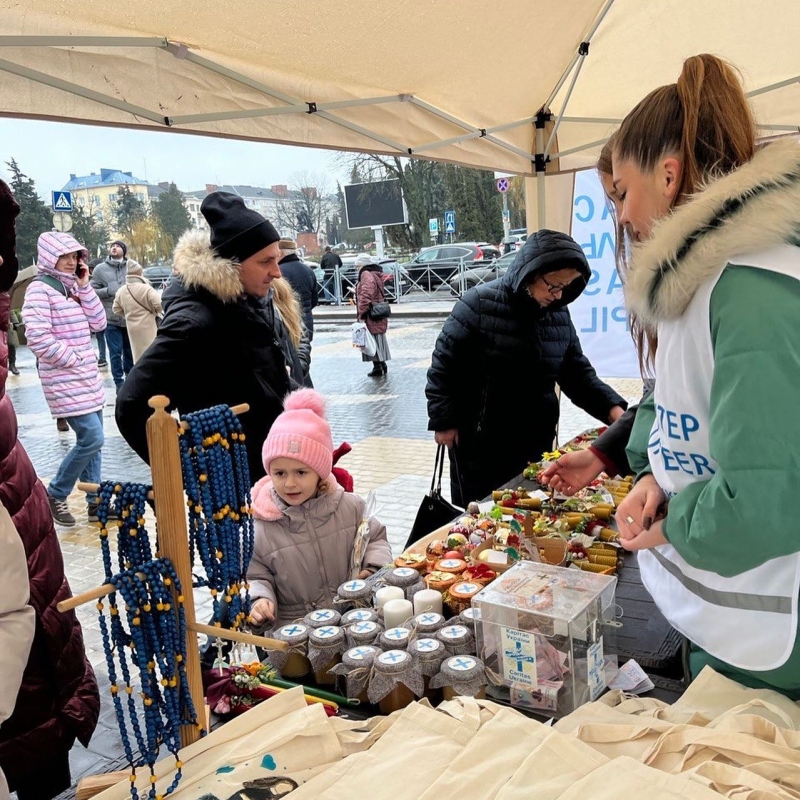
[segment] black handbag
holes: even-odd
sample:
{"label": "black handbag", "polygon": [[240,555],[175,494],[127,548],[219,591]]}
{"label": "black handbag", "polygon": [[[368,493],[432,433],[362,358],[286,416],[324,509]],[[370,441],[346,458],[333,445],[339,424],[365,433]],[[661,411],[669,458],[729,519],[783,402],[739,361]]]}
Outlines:
{"label": "black handbag", "polygon": [[[445,445],[438,445],[431,487],[429,494],[425,496],[419,507],[415,520],[404,547],[406,549],[424,536],[454,520],[464,513],[463,510],[453,505],[441,496],[441,483],[446,449]],[[451,469],[455,469],[455,480],[461,485],[455,460],[451,464]]]}
{"label": "black handbag", "polygon": [[390,304],[385,302],[380,302],[378,303],[370,304],[368,315],[369,319],[375,321],[379,321],[390,317],[392,312]]}

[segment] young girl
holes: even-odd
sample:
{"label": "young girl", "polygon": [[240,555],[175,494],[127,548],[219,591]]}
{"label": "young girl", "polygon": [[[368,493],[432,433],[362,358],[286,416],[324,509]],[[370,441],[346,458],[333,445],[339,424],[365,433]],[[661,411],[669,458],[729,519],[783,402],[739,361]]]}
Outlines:
{"label": "young girl", "polygon": [[[655,398],[641,405],[629,446],[632,467],[643,476],[618,511],[617,519],[625,548],[638,551],[642,579],[664,615],[691,643],[690,663],[693,675],[706,663],[749,685],[768,685],[800,698],[800,648],[798,644],[798,587],[800,583],[800,543],[793,524],[800,471],[800,426],[795,421],[800,392],[800,146],[793,138],[768,144],[756,152],[754,120],[737,73],[719,58],[705,55],[688,58],[677,83],[654,90],[626,117],[615,139],[612,181],[623,205],[619,222],[628,227],[634,241],[626,290],[629,309],[657,337]],[[652,521],[669,497],[666,519]]]}
{"label": "young girl", "polygon": [[[311,389],[300,389],[286,396],[283,412],[273,424],[263,447],[263,462],[268,474],[253,488],[253,506],[255,518],[255,550],[247,572],[253,604],[250,616],[256,625],[270,624],[279,627],[303,616],[315,608],[330,607],[338,587],[350,578],[351,558],[357,530],[364,516],[365,502],[361,497],[344,491],[332,474],[333,446],[330,427],[326,420],[323,396]],[[367,577],[392,559],[385,526],[373,517],[369,521],[369,541],[364,551],[359,578]]]}
{"label": "young girl", "polygon": [[[76,434],[76,444],[66,455],[47,489],[51,510],[56,523],[73,526],[76,521],[66,503],[78,480],[99,483],[101,475],[101,451],[104,443],[103,414],[105,391],[98,370],[97,357],[91,342],[91,333],[105,330],[106,316],[99,298],[89,282],[86,249],[68,233],[45,232],[38,239],[38,274],[27,289],[22,311],[29,347],[38,359],[38,369],[46,400],[54,418],[64,418]],[[97,498],[88,496],[89,521],[96,520]]]}

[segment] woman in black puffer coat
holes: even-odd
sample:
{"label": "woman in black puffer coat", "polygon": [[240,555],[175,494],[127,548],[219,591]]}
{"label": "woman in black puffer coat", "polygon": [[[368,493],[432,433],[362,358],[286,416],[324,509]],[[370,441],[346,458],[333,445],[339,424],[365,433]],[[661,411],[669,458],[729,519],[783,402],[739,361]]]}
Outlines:
{"label": "woman in black puffer coat", "polygon": [[612,422],[624,413],[625,401],[600,379],[584,354],[566,306],[583,292],[592,273],[581,247],[566,234],[544,229],[529,237],[505,276],[467,291],[454,307],[437,340],[427,378],[429,430],[435,431],[436,442],[450,447],[452,501],[463,506],[473,500],[479,500],[514,477],[553,446],[559,415],[559,403],[555,388],[556,382],[574,403],[604,423]]}

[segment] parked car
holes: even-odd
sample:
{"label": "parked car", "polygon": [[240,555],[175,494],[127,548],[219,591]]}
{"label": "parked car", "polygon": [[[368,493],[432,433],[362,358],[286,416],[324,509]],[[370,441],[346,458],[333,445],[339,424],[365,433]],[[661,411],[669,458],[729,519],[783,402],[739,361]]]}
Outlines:
{"label": "parked car", "polygon": [[451,292],[459,296],[464,292],[473,287],[496,279],[504,275],[513,262],[516,256],[516,252],[510,252],[486,266],[477,266],[455,274],[449,281]]}
{"label": "parked car", "polygon": [[488,265],[501,255],[500,250],[489,243],[477,242],[464,242],[442,245],[437,245],[422,249],[418,255],[404,265],[408,272],[410,278],[417,286],[425,291],[432,291],[456,276],[462,265],[472,266],[484,263]]}
{"label": "parked car", "polygon": [[143,268],[143,277],[157,290],[161,291],[169,286],[173,275],[171,266],[165,265],[153,265]]}

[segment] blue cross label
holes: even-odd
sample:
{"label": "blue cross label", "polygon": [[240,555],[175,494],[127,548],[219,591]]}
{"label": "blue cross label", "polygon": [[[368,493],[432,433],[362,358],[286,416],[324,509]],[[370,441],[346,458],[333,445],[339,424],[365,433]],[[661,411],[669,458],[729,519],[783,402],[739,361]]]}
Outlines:
{"label": "blue cross label", "polygon": [[477,662],[472,658],[463,656],[459,656],[448,659],[447,664],[449,668],[455,671],[468,671],[475,668],[477,666]]}
{"label": "blue cross label", "polygon": [[373,647],[358,647],[352,649],[347,652],[347,656],[351,659],[356,660],[363,660],[369,656],[373,656],[377,649]]}
{"label": "blue cross label", "polygon": [[428,638],[421,639],[418,639],[416,643],[416,648],[418,652],[433,652],[442,647],[441,643],[436,640]]}
{"label": "blue cross label", "polygon": [[447,628],[441,630],[441,635],[448,639],[455,639],[467,636],[469,632],[465,626],[455,625],[454,626]]}
{"label": "blue cross label", "polygon": [[400,663],[410,658],[409,654],[407,652],[398,650],[391,650],[383,653],[378,657],[378,661],[383,664],[395,664]]}
{"label": "blue cross label", "polygon": [[471,593],[476,591],[480,588],[475,584],[467,582],[463,582],[458,587],[458,591],[466,594]]}
{"label": "blue cross label", "polygon": [[401,567],[393,570],[394,575],[400,578],[405,578],[414,576],[419,574],[416,570],[406,567]]}
{"label": "blue cross label", "polygon": [[346,617],[349,622],[358,621],[369,621],[373,613],[368,610],[354,610],[346,615]]}
{"label": "blue cross label", "polygon": [[312,613],[311,618],[314,621],[323,621],[332,619],[334,614],[333,610],[322,609],[324,610],[318,610]]}
{"label": "blue cross label", "polygon": [[536,687],[538,683],[537,674],[536,654],[534,633],[506,627],[501,627],[502,672],[505,679],[516,688],[523,688]]}
{"label": "blue cross label", "polygon": [[281,628],[280,633],[286,636],[294,636],[300,634],[305,633],[307,629],[306,626],[300,625],[292,625]]}
{"label": "blue cross label", "polygon": [[330,626],[317,629],[314,634],[316,638],[330,638],[334,636],[339,632],[339,628],[335,626]]}
{"label": "blue cross label", "polygon": [[473,607],[471,607],[462,612],[461,616],[467,619],[475,620],[480,619],[480,610]]}
{"label": "blue cross label", "polygon": [[386,631],[385,637],[391,639],[400,640],[408,638],[409,634],[410,633],[408,629],[401,627],[396,627]]}
{"label": "blue cross label", "polygon": [[435,624],[439,623],[443,618],[442,616],[437,613],[425,613],[417,616],[416,621],[420,624],[427,624],[425,625]]}
{"label": "blue cross label", "polygon": [[359,622],[351,626],[351,630],[356,633],[363,633],[374,632],[377,628],[376,623],[369,621],[365,621],[363,622]]}
{"label": "blue cross label", "polygon": [[464,562],[458,559],[446,559],[439,562],[439,567],[445,570],[452,569],[456,569],[460,567]]}
{"label": "blue cross label", "polygon": [[366,588],[366,582],[362,580],[354,580],[344,585],[344,589],[348,591],[360,591]]}

